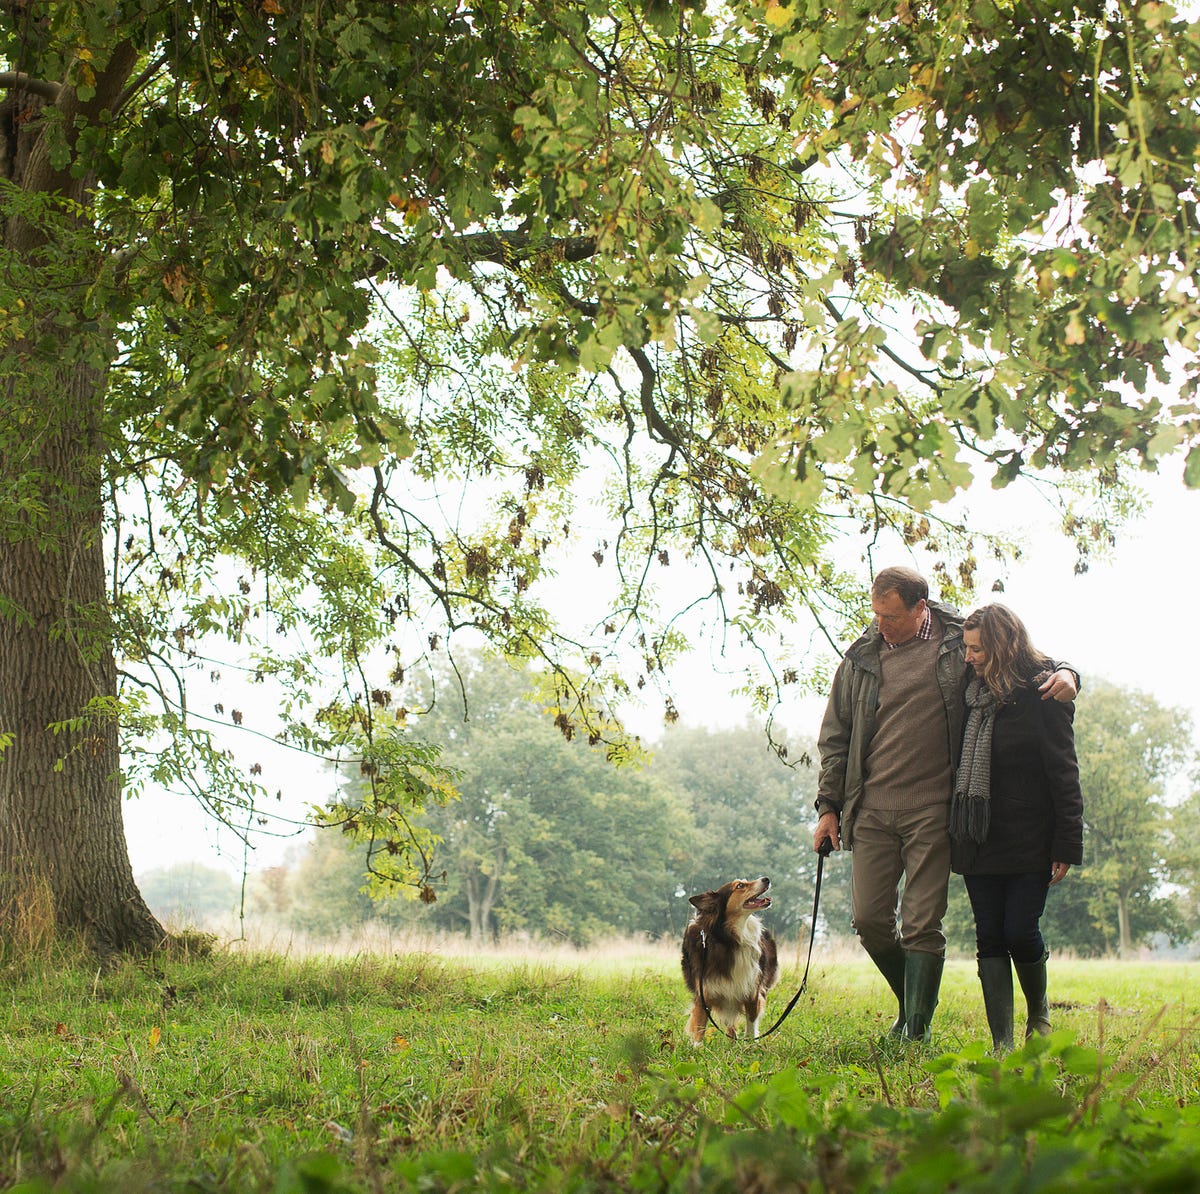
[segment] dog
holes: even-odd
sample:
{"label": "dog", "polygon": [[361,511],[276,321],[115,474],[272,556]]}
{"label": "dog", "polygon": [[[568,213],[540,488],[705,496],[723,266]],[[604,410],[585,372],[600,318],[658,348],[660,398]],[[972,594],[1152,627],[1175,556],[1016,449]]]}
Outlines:
{"label": "dog", "polygon": [[769,877],[732,881],[715,890],[688,898],[695,911],[683,935],[681,964],[684,980],[694,999],[687,1028],[695,1046],[704,1042],[709,1013],[729,1037],[736,1039],[739,1016],[745,1015],[747,1037],[756,1040],[768,993],[780,976],[775,939],[754,914],[770,906]]}

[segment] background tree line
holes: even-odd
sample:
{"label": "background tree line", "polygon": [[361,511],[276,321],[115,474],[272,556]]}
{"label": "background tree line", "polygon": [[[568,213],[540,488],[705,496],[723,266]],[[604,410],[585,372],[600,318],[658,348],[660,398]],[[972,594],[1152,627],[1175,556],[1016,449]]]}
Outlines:
{"label": "background tree line", "polygon": [[[806,923],[814,860],[805,842],[815,796],[816,770],[783,765],[759,729],[746,727],[718,732],[670,726],[642,764],[612,765],[601,749],[579,738],[568,740],[529,696],[529,676],[475,658],[463,667],[470,700],[467,718],[453,700],[438,702],[420,721],[419,732],[441,746],[441,762],[456,769],[461,798],[425,812],[418,826],[438,836],[435,903],[386,900],[373,906],[361,889],[383,860],[370,859],[370,846],[343,833],[322,834],[310,844],[294,868],[292,921],[309,931],[330,932],[345,927],[342,915],[378,915],[393,923],[423,925],[485,941],[502,934],[519,933],[583,943],[605,934],[680,934],[691,912],[686,897],[739,875],[770,875],[774,885],[773,927],[782,934],[797,934]],[[363,780],[347,777],[347,804]]]}
{"label": "background tree line", "polygon": [[[787,766],[770,750],[761,730],[749,727],[715,730],[669,726],[642,765],[612,766],[597,747],[566,739],[527,695],[528,677],[497,663],[472,659],[466,669],[471,701],[467,718],[452,702],[439,702],[420,722],[421,734],[441,746],[441,762],[457,769],[461,798],[428,810],[419,826],[439,839],[434,869],[441,877],[429,903],[395,897],[407,889],[380,882],[368,840],[327,828],[309,840],[291,865],[253,877],[249,913],[328,937],[369,921],[462,934],[474,943],[513,933],[583,944],[604,935],[677,936],[691,913],[685,897],[737,876],[770,875],[775,902],[767,917],[777,935],[797,938],[807,931],[815,873],[810,844],[816,764]],[[1194,937],[1200,884],[1200,794],[1195,789],[1195,753],[1187,717],[1142,694],[1092,680],[1077,703],[1076,734],[1086,809],[1085,863],[1051,893],[1044,924],[1053,947],[1088,955],[1121,952],[1152,942],[1184,943]],[[233,883],[217,871],[149,875],[143,885],[152,906],[164,915],[209,912],[237,901]],[[823,928],[834,936],[850,935],[849,860],[835,856],[827,867],[821,905]],[[953,879],[947,929],[953,948],[973,949],[972,916],[961,883]],[[347,777],[347,803],[365,782]],[[190,903],[171,902],[183,878]],[[1192,791],[1183,797],[1171,787],[1189,781]]]}

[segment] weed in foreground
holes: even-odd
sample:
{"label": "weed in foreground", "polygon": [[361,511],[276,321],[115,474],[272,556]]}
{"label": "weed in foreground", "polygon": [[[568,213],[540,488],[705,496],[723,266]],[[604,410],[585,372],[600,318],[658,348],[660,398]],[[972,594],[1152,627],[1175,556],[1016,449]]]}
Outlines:
{"label": "weed in foreground", "polygon": [[0,1188],[143,1191],[609,1191],[906,1190],[918,1186],[967,1190],[1194,1189],[1200,1164],[1193,1094],[1197,1082],[1194,968],[1143,975],[1145,989],[1171,997],[1156,1015],[1145,1005],[1110,1006],[1097,993],[1117,989],[1111,965],[1079,968],[1062,992],[1079,1010],[1062,1014],[1066,1029],[1001,1061],[986,1055],[982,1017],[966,974],[952,974],[937,1048],[880,1049],[876,990],[853,971],[826,977],[780,1032],[758,1044],[714,1039],[694,1050],[683,1033],[686,1004],[673,964],[618,970],[538,962],[480,966],[445,957],[302,959],[217,954],[197,960],[162,958],[96,973],[83,965],[6,967],[10,997],[0,1008]]}

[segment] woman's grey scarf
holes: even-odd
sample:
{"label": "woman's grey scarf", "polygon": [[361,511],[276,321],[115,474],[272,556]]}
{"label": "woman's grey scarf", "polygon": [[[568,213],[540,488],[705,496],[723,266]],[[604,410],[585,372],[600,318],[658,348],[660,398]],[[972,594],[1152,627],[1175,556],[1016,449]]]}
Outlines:
{"label": "woman's grey scarf", "polygon": [[979,678],[975,676],[968,684],[965,699],[968,710],[959,766],[956,775],[950,810],[949,830],[952,840],[982,843],[987,839],[990,822],[990,770],[992,738],[996,706],[995,696]]}

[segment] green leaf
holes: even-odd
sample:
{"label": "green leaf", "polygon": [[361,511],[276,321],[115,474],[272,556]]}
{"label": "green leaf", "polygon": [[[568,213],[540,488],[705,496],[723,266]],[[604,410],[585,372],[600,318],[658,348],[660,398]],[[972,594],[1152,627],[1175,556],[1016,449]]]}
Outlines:
{"label": "green leaf", "polygon": [[1193,447],[1189,452],[1186,459],[1183,476],[1185,484],[1190,488],[1200,488],[1200,447]]}

